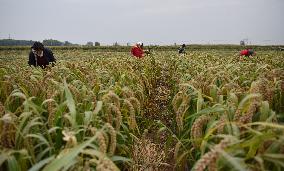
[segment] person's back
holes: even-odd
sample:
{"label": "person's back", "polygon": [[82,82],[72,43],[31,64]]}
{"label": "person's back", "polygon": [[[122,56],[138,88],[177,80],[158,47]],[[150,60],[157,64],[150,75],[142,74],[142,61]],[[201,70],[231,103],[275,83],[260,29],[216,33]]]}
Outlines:
{"label": "person's back", "polygon": [[256,53],[250,48],[245,49],[240,51],[240,56],[246,56],[247,57],[252,56]]}
{"label": "person's back", "polygon": [[255,55],[255,52],[252,50],[254,49],[249,48],[242,50],[241,50],[239,55],[241,56],[239,57],[240,59],[241,62],[244,58],[245,55],[245,57],[249,57]]}
{"label": "person's back", "polygon": [[143,49],[141,47],[142,43],[138,42],[137,44],[136,42],[136,45],[132,47],[131,52],[132,55],[138,58],[142,58],[144,53]]}
{"label": "person's back", "polygon": [[185,49],[185,44],[184,44],[178,49],[178,53],[181,54],[186,54]]}
{"label": "person's back", "polygon": [[35,42],[33,46],[31,48],[31,52],[29,54],[29,59],[28,63],[31,67],[31,65],[35,66],[39,66],[43,68],[44,68],[51,63],[54,65],[53,63],[56,62],[56,61],[52,52],[50,49],[44,47],[42,43],[38,42]]}
{"label": "person's back", "polygon": [[240,56],[248,56],[248,50],[246,49],[240,51]]}

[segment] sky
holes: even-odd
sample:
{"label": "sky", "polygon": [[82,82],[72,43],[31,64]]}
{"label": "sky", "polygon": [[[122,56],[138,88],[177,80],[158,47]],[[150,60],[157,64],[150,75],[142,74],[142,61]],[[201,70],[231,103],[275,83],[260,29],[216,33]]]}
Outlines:
{"label": "sky", "polygon": [[34,40],[41,41],[45,39],[54,39],[62,41],[69,41],[73,43],[85,44],[89,41],[96,42],[107,45],[116,42],[120,44],[133,43],[141,41],[147,44],[161,44],[165,45],[186,43],[187,44],[239,44],[240,40],[247,39],[250,44],[259,44],[263,45],[272,44],[280,44],[284,45],[284,0],[0,0],[0,39],[8,38],[9,36],[14,39],[27,40]]}

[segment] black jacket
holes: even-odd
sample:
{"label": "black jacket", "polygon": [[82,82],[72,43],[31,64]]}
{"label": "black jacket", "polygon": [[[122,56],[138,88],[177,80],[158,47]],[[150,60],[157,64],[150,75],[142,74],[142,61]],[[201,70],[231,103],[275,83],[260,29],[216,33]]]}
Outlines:
{"label": "black jacket", "polygon": [[[47,60],[45,61],[49,62],[43,65],[40,66],[43,67],[43,68],[50,63],[52,63],[56,62],[56,61],[53,54],[51,50],[47,48],[44,48],[43,53],[43,57]],[[29,54],[29,59],[28,63],[29,65],[38,66],[35,55],[34,54],[31,50]]]}

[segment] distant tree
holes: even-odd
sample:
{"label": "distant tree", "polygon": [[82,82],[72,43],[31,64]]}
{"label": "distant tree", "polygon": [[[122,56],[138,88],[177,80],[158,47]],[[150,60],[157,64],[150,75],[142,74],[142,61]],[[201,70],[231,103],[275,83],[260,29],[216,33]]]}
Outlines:
{"label": "distant tree", "polygon": [[239,42],[241,43],[239,44],[244,46],[245,45],[245,41],[243,40],[242,40]]}
{"label": "distant tree", "polygon": [[132,45],[128,42],[127,45],[128,46]]}
{"label": "distant tree", "polygon": [[85,45],[89,46],[93,46],[93,42],[87,42],[87,44]]}
{"label": "distant tree", "polygon": [[43,40],[43,44],[46,46],[60,46],[64,45],[64,43],[57,40],[49,39],[45,39],[47,40]]}
{"label": "distant tree", "polygon": [[100,46],[100,43],[99,42],[95,42],[95,46]]}
{"label": "distant tree", "polygon": [[7,39],[3,39],[1,40],[0,41],[0,46],[32,46],[34,42],[35,41],[29,40],[21,40]]}
{"label": "distant tree", "polygon": [[65,41],[64,44],[64,46],[69,46],[73,45],[71,42],[67,41]]}
{"label": "distant tree", "polygon": [[116,46],[119,46],[118,42],[116,42],[112,45]]}
{"label": "distant tree", "polygon": [[[0,46],[31,46],[33,45],[35,41],[31,40],[22,40],[6,39],[0,39]],[[69,46],[74,45],[75,47],[75,44],[72,44],[72,43],[68,41],[62,42],[58,40],[48,39],[45,40],[44,39],[42,43],[47,46]]]}

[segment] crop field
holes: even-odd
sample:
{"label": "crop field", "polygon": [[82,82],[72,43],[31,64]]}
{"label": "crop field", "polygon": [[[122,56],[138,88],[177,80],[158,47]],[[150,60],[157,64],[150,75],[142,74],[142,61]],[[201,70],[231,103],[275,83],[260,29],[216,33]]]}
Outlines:
{"label": "crop field", "polygon": [[53,49],[57,61],[55,66],[44,69],[27,66],[28,49],[4,49],[0,50],[0,170],[15,171],[36,170],[53,171],[59,170],[110,171],[120,170],[147,171],[185,170],[206,171],[227,170],[276,171],[284,170],[284,51],[258,49],[255,56],[239,61],[238,50],[207,49],[191,51],[188,47],[186,56],[179,56],[176,51],[166,51],[158,50],[142,59],[132,58],[128,52],[120,52],[94,51],[90,49]]}

